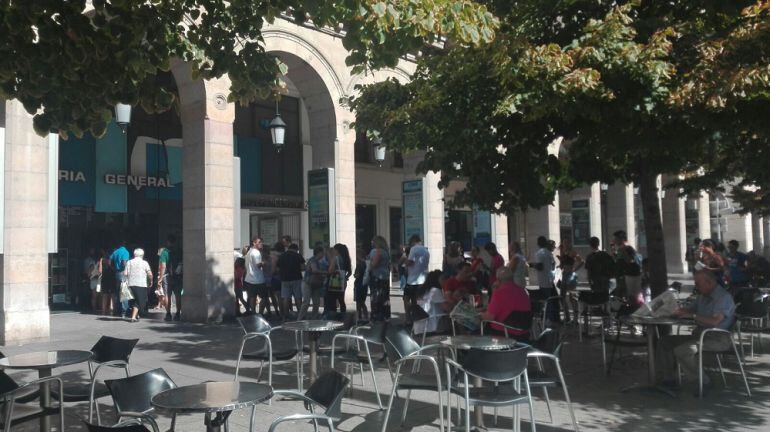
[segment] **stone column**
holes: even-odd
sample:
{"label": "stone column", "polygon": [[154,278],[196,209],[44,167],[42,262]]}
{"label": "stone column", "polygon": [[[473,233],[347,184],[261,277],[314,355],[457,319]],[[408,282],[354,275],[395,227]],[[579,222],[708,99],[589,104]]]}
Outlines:
{"label": "stone column", "polygon": [[0,270],[2,277],[2,294],[0,298],[0,346],[36,339],[48,338],[50,333],[50,318],[48,304],[47,212],[48,204],[48,138],[37,136],[32,125],[32,118],[18,101],[3,101],[5,109],[4,171],[4,211],[2,264]]}
{"label": "stone column", "polygon": [[697,200],[698,210],[698,235],[700,239],[706,239],[711,238],[711,230],[710,199],[709,194],[705,192],[701,192]]}
{"label": "stone column", "polygon": [[600,183],[595,183],[590,186],[589,208],[590,220],[590,235],[593,237],[602,238],[602,214],[601,191],[601,187]]}
{"label": "stone column", "polygon": [[760,254],[766,258],[767,258],[770,251],[770,219],[764,216],[762,225],[763,231],[763,236],[765,240],[764,248]]}
{"label": "stone column", "polygon": [[[356,137],[355,132],[348,126],[355,118],[348,109],[335,104],[336,118],[340,119],[337,128],[337,139],[334,145],[335,186],[337,198],[336,205],[337,209],[336,222],[336,241],[349,246],[352,258],[355,252],[356,238],[356,220],[355,207],[356,203],[355,180],[355,159],[354,146]],[[352,290],[347,290],[350,302],[354,300]]]}
{"label": "stone column", "polygon": [[[764,232],[764,218],[755,213],[752,213],[752,232],[753,246],[752,250],[759,254],[762,254],[764,247],[765,243]],[[747,252],[751,250],[746,249]]]}
{"label": "stone column", "polygon": [[[606,214],[605,220],[607,225],[606,229],[607,237],[607,242],[611,241],[613,233],[617,231],[622,230],[626,232],[628,236],[628,243],[637,248],[636,223],[636,218],[634,204],[634,196],[633,185],[629,185],[620,183],[610,184],[606,193],[606,202],[605,206]],[[605,244],[602,248],[609,249],[609,244]]]}
{"label": "stone column", "polygon": [[493,214],[491,215],[492,223],[492,242],[494,242],[497,247],[499,253],[504,257],[507,263],[509,259],[508,252],[508,247],[510,242],[508,230],[508,220],[506,215]]}
{"label": "stone column", "polygon": [[441,269],[445,246],[444,191],[438,187],[440,179],[440,173],[430,172],[423,176],[416,174],[416,167],[425,155],[421,152],[412,152],[404,156],[404,180],[413,180],[422,178],[423,196],[424,236],[423,240],[431,255],[429,270]]}
{"label": "stone column", "polygon": [[[680,197],[676,190],[669,189],[665,191],[665,195],[661,201],[661,212],[668,273],[682,274],[687,272],[687,264],[685,260],[686,244],[685,201],[685,197]],[[663,184],[667,183],[664,179]]]}
{"label": "stone column", "polygon": [[737,240],[739,243],[739,249],[743,251],[750,251],[754,249],[753,243],[752,224],[753,226],[751,214],[742,215],[737,213],[724,215],[724,235],[722,239],[723,243],[727,244],[731,240]]}
{"label": "stone column", "polygon": [[225,317],[234,313],[233,270],[234,201],[233,196],[234,179],[233,164],[233,134],[234,106],[225,101],[229,90],[229,83],[225,78],[206,82],[191,79],[189,66],[178,62],[173,70],[180,93],[181,117],[183,128],[183,257],[184,263],[183,283],[184,287],[183,316],[185,320],[197,322],[220,321]]}

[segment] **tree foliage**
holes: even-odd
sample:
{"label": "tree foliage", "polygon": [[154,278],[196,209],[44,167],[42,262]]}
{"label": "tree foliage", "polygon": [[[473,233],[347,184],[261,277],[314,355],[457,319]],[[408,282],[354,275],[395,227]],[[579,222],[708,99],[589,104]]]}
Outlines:
{"label": "tree foliage", "polygon": [[[682,0],[658,1],[533,0],[489,3],[491,9],[502,22],[495,41],[482,47],[458,47],[432,53],[420,62],[415,79],[408,83],[385,82],[366,86],[351,104],[357,115],[356,128],[379,130],[386,145],[402,150],[425,150],[426,157],[419,170],[441,172],[444,185],[453,179],[466,180],[466,190],[454,198],[457,205],[472,204],[502,213],[551,203],[556,191],[598,181],[635,183],[640,185],[648,247],[653,273],[653,289],[659,291],[666,286],[665,255],[655,179],[660,174],[677,175],[707,167],[708,176],[696,176],[677,186],[693,188],[706,177],[712,185],[724,182],[732,169],[723,163],[739,141],[758,152],[763,143],[756,141],[755,118],[737,120],[759,104],[766,110],[767,40],[767,9],[764,2],[755,8],[753,1]],[[550,143],[563,138],[562,157],[548,152]],[[742,59],[750,53],[757,60],[749,66]]]}
{"label": "tree foliage", "polygon": [[276,77],[286,70],[265,48],[261,35],[264,26],[286,12],[298,23],[340,31],[343,44],[349,51],[347,62],[359,70],[392,66],[405,54],[417,50],[444,35],[461,45],[491,41],[497,22],[486,8],[470,0],[346,0],[332,2],[321,0],[95,0],[87,2],[83,0],[0,0],[0,98],[20,100],[28,112],[35,114],[34,125],[39,134],[51,131],[102,134],[112,116],[113,106],[119,102],[139,104],[148,112],[164,111],[172,105],[176,97],[173,91],[159,85],[155,77],[159,71],[168,71],[174,57],[191,63],[194,77],[213,78],[228,74],[232,82],[230,100],[245,103],[275,92]]}

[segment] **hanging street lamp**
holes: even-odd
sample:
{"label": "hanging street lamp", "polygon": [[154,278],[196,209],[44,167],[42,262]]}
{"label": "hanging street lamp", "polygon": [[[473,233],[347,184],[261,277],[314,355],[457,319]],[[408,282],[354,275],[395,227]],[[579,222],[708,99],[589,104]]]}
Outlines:
{"label": "hanging street lamp", "polygon": [[386,156],[386,147],[382,144],[382,139],[378,132],[372,140],[374,153],[374,158],[378,166],[381,168]]}
{"label": "hanging street lamp", "polygon": [[286,124],[282,119],[280,114],[278,110],[278,103],[276,100],[276,115],[274,119],[270,122],[269,127],[271,135],[273,145],[275,148],[277,153],[280,153],[285,143],[285,138]]}
{"label": "hanging street lamp", "polygon": [[118,103],[115,106],[115,120],[118,125],[121,129],[125,135],[127,128],[130,123],[131,117],[131,112],[132,108],[130,104]]}

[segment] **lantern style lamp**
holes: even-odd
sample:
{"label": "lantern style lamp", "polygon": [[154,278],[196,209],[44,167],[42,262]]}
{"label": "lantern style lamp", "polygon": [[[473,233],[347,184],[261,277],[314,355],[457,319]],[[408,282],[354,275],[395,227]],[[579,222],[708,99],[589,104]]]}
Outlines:
{"label": "lantern style lamp", "polygon": [[372,144],[373,142],[374,156],[375,160],[378,166],[381,168],[386,156],[386,147],[383,145],[381,137],[379,135],[373,139]]}
{"label": "lantern style lamp", "polygon": [[118,103],[115,107],[115,118],[116,122],[121,129],[125,135],[127,128],[130,123],[132,106],[128,104]]}
{"label": "lantern style lamp", "polygon": [[285,138],[286,124],[282,119],[278,110],[278,103],[276,100],[276,115],[274,119],[270,122],[269,127],[273,144],[275,148],[277,153],[279,154],[285,143]]}

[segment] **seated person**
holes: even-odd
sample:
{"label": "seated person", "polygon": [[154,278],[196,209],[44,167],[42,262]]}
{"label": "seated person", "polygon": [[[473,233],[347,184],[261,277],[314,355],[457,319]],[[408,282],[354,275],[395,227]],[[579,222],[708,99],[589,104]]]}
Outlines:
{"label": "seated person", "polygon": [[440,280],[442,276],[442,271],[438,270],[434,270],[428,274],[424,283],[417,291],[417,306],[426,313],[422,316],[428,319],[420,319],[415,316],[413,330],[415,334],[430,333],[436,332],[439,328],[440,321],[440,317],[445,315],[449,312],[447,303],[442,292]]}
{"label": "seated person", "polygon": [[[702,269],[695,272],[694,277],[695,285],[699,293],[695,301],[688,308],[678,309],[673,314],[679,318],[690,318],[694,320],[697,326],[692,335],[686,336],[673,335],[667,336],[662,339],[660,352],[664,362],[664,385],[674,385],[675,369],[675,359],[679,363],[690,378],[697,377],[698,371],[697,357],[700,334],[704,329],[713,328],[729,330],[735,319],[735,304],[732,297],[719,283],[714,273],[707,269]],[[719,351],[731,348],[730,341],[726,334],[713,333],[704,338],[704,351]],[[704,373],[703,380],[705,386],[710,385],[710,379]]]}
{"label": "seated person", "polygon": [[[481,319],[497,321],[522,330],[508,330],[508,336],[521,341],[528,341],[532,318],[531,303],[526,289],[517,285],[513,281],[513,271],[507,267],[503,267],[497,270],[498,284],[492,295],[486,311],[481,313]],[[505,335],[504,327],[490,322],[490,334]]]}
{"label": "seated person", "polygon": [[475,297],[479,294],[472,272],[470,263],[463,262],[458,265],[458,269],[456,274],[447,279],[444,285],[444,295],[450,311],[459,301],[464,300],[479,302]]}

